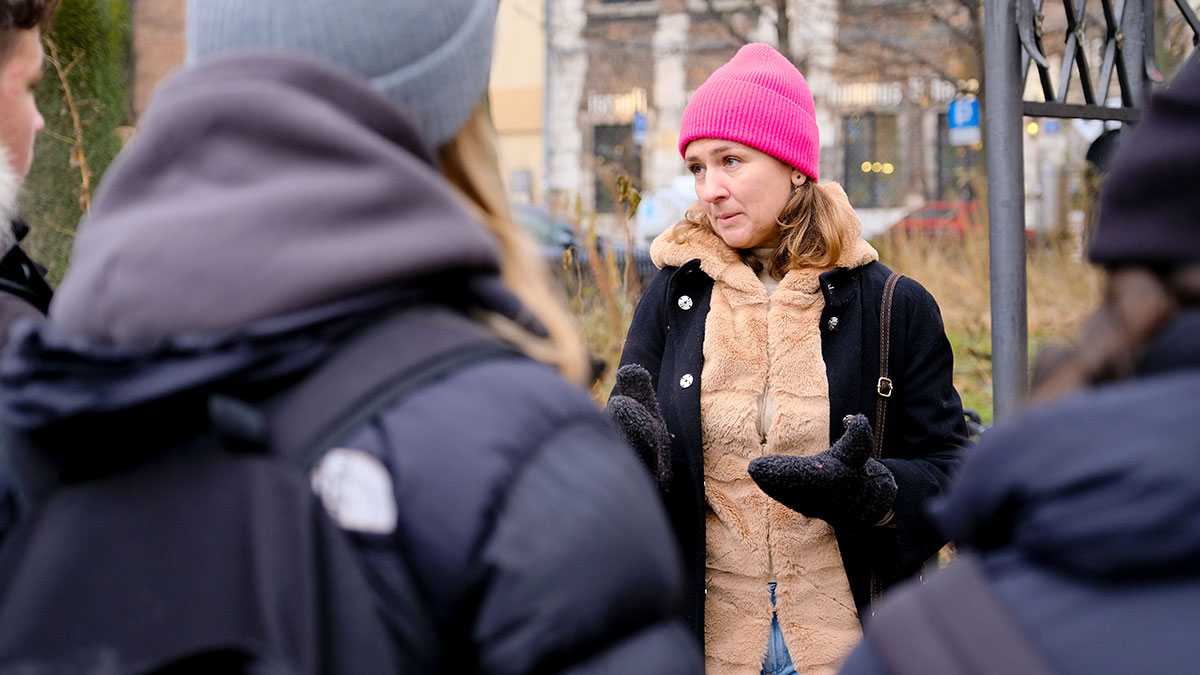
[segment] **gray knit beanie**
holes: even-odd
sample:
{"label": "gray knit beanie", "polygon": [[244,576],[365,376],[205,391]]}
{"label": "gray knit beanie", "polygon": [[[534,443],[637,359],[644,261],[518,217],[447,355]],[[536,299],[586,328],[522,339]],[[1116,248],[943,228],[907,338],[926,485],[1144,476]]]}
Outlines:
{"label": "gray knit beanie", "polygon": [[360,75],[408,112],[428,141],[438,146],[453,138],[482,97],[488,83],[498,0],[187,0],[188,62],[197,62],[216,54],[241,49],[279,49],[312,56]]}

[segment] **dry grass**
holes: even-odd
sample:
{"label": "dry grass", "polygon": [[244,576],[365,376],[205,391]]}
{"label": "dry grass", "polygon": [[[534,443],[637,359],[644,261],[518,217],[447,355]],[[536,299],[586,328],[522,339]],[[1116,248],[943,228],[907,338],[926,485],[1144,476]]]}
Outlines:
{"label": "dry grass", "polygon": [[580,223],[578,240],[582,243],[583,251],[566,250],[554,273],[560,279],[567,294],[568,307],[577,319],[578,325],[593,358],[603,362],[605,368],[593,386],[593,396],[600,402],[605,401],[615,379],[615,371],[641,290],[640,282],[634,274],[631,259],[619,264],[609,250],[605,256],[598,251],[593,217],[574,221]]}
{"label": "dry grass", "polygon": [[[979,229],[962,241],[931,241],[906,237],[883,238],[875,243],[880,252],[881,260],[894,269],[921,282],[938,301],[955,356],[955,383],[967,406],[979,412],[987,424],[992,418],[991,377],[991,333],[989,267],[986,230]],[[1031,361],[1040,343],[1046,340],[1070,340],[1099,299],[1102,274],[1098,269],[1078,259],[1078,245],[1068,241],[1053,242],[1035,241],[1029,245],[1027,256],[1027,312]]]}

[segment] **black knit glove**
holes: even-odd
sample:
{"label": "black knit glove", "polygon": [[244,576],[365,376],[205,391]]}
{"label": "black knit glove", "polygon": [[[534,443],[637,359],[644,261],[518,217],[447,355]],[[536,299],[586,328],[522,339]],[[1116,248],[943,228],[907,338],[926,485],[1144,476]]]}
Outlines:
{"label": "black knit glove", "polygon": [[889,515],[897,492],[897,485],[891,472],[880,462],[869,457],[873,442],[870,424],[863,414],[845,417],[846,432],[831,448],[814,456],[802,457],[783,455],[771,455],[755,459],[749,463],[749,474],[766,494],[805,516],[822,519],[835,526],[869,526],[879,524]]}
{"label": "black knit glove", "polygon": [[635,451],[654,477],[660,488],[665,490],[670,481],[670,438],[657,401],[650,374],[640,364],[627,364],[618,370],[615,383],[609,397],[606,410],[624,439]]}

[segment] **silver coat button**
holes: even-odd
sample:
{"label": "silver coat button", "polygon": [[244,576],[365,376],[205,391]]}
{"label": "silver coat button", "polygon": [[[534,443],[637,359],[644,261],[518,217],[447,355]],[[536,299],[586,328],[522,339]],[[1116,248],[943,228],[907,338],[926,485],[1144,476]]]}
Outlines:
{"label": "silver coat button", "polygon": [[680,379],[679,383],[682,388],[687,388],[691,386],[694,380],[693,376],[690,374],[685,374]]}
{"label": "silver coat button", "polygon": [[831,317],[828,321],[828,329],[831,331],[837,330],[836,329],[840,320],[836,317]]}
{"label": "silver coat button", "polygon": [[687,295],[681,295],[678,300],[678,306],[683,310],[689,310],[693,306],[693,302],[691,298]]}

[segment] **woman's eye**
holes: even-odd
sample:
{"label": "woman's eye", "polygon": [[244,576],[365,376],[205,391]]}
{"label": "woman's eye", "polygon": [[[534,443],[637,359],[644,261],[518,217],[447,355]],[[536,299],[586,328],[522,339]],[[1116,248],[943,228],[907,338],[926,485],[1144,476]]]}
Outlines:
{"label": "woman's eye", "polygon": [[724,164],[727,166],[735,166],[740,163],[739,159],[735,157],[726,157],[724,160]]}
{"label": "woman's eye", "polygon": [[697,164],[693,164],[688,166],[688,170],[691,174],[695,176],[699,176],[703,171],[703,167]]}

